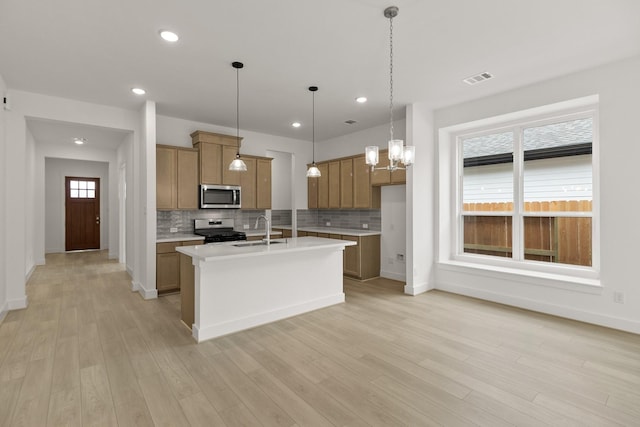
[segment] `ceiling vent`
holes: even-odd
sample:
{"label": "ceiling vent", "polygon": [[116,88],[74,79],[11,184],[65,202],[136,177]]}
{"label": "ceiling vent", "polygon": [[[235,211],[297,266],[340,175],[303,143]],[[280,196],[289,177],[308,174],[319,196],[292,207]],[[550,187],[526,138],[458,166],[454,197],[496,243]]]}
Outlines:
{"label": "ceiling vent", "polygon": [[466,83],[470,85],[474,85],[483,81],[493,78],[493,75],[487,72],[483,72],[476,75],[468,77],[462,80]]}
{"label": "ceiling vent", "polygon": [[349,119],[350,120],[347,120],[343,123],[350,125],[356,124],[357,122],[357,121]]}

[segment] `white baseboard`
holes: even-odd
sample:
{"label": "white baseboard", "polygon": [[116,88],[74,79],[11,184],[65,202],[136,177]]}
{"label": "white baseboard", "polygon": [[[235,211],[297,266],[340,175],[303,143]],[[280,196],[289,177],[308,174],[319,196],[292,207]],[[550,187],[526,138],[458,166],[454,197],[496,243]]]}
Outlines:
{"label": "white baseboard", "polygon": [[393,272],[384,270],[380,270],[380,275],[381,277],[390,279],[405,282],[406,280],[406,274],[402,273]]}
{"label": "white baseboard", "polygon": [[6,301],[6,305],[9,311],[12,310],[22,309],[27,308],[28,304],[28,299],[26,295],[23,297]]}
{"label": "white baseboard", "polygon": [[27,284],[34,271],[35,271],[36,266],[34,263],[26,275],[25,278],[25,284]]}
{"label": "white baseboard", "polygon": [[450,283],[443,283],[441,282],[436,284],[436,289],[498,303],[556,316],[620,330],[637,334],[640,334],[640,322],[576,309],[571,307],[557,305],[549,303],[531,300],[526,298],[516,297],[458,285]]}
{"label": "white baseboard", "polygon": [[0,325],[6,316],[9,310],[8,311],[8,306],[7,301],[0,306]]}
{"label": "white baseboard", "polygon": [[406,284],[404,288],[404,293],[410,295],[414,296],[428,291],[434,289],[434,287],[429,285],[428,283],[418,283],[420,284],[416,284],[412,285]]}
{"label": "white baseboard", "polygon": [[194,324],[192,330],[192,334],[196,341],[200,342],[250,328],[315,310],[344,302],[345,298],[344,292],[339,294],[306,302],[261,313],[247,317],[214,324],[198,326]]}
{"label": "white baseboard", "polygon": [[145,288],[140,282],[131,281],[132,286],[131,289],[134,292],[138,291],[143,298],[144,299],[154,299],[158,297],[157,289],[153,288],[154,289],[149,289]]}
{"label": "white baseboard", "polygon": [[126,265],[126,270],[130,277],[133,277],[133,269],[128,265]]}

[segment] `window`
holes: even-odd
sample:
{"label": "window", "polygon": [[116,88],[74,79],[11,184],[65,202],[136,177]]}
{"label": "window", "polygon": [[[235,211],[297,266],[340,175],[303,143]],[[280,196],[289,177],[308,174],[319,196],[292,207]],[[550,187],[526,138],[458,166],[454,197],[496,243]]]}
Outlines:
{"label": "window", "polygon": [[69,198],[87,198],[92,199],[96,197],[96,185],[95,181],[73,180],[69,180]]}
{"label": "window", "polygon": [[538,265],[548,265],[547,269],[574,267],[593,270],[595,225],[594,216],[594,171],[593,148],[596,141],[595,110],[542,118],[530,118],[509,123],[507,127],[496,124],[490,128],[466,129],[464,133],[455,135],[458,165],[457,217],[455,235],[457,258],[480,263],[508,262],[511,267]]}

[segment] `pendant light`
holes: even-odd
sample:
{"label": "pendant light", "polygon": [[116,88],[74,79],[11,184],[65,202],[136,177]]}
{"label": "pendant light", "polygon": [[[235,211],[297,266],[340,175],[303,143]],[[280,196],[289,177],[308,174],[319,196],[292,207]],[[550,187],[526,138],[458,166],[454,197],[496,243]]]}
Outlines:
{"label": "pendant light", "polygon": [[234,171],[247,171],[247,167],[244,161],[240,157],[240,148],[239,125],[239,69],[244,67],[243,63],[239,62],[233,62],[232,65],[236,70],[236,119],[237,141],[237,151],[235,159],[231,162],[229,166],[229,170]]}
{"label": "pendant light", "polygon": [[313,160],[312,164],[307,171],[306,177],[310,178],[317,178],[321,176],[321,173],[317,166],[315,162],[315,93],[319,88],[315,86],[311,86],[307,89],[312,93],[312,138],[313,156]]}
{"label": "pendant light", "polygon": [[[414,163],[415,153],[415,146],[404,146],[403,140],[394,139],[393,130],[393,18],[397,16],[399,9],[395,6],[390,6],[384,10],[384,16],[389,19],[390,27],[390,35],[389,39],[390,43],[390,101],[389,105],[390,125],[390,138],[388,144],[388,150],[389,166],[381,168],[375,168],[379,161],[379,150],[378,146],[369,146],[365,147],[365,154],[366,164],[370,165],[372,171],[375,169],[384,169],[392,172],[399,169],[404,169]],[[401,162],[405,167],[398,166]]]}

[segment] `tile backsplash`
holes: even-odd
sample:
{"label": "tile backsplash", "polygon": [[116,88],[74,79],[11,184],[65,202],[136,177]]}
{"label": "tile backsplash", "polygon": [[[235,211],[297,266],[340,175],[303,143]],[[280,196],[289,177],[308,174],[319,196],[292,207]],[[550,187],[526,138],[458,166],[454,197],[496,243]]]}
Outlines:
{"label": "tile backsplash", "polygon": [[[157,235],[168,235],[171,228],[176,228],[178,233],[185,234],[193,234],[194,230],[193,219],[218,218],[234,218],[234,228],[242,230],[246,224],[252,229],[258,216],[266,212],[262,210],[236,210],[212,209],[210,210],[178,211],[157,211]],[[358,209],[342,210],[338,209],[324,210],[297,210],[298,227],[326,227],[328,222],[332,228],[363,229],[362,224],[367,224],[369,230],[381,231],[381,211],[377,209]],[[271,216],[272,226],[292,225],[292,210],[271,210]]]}

